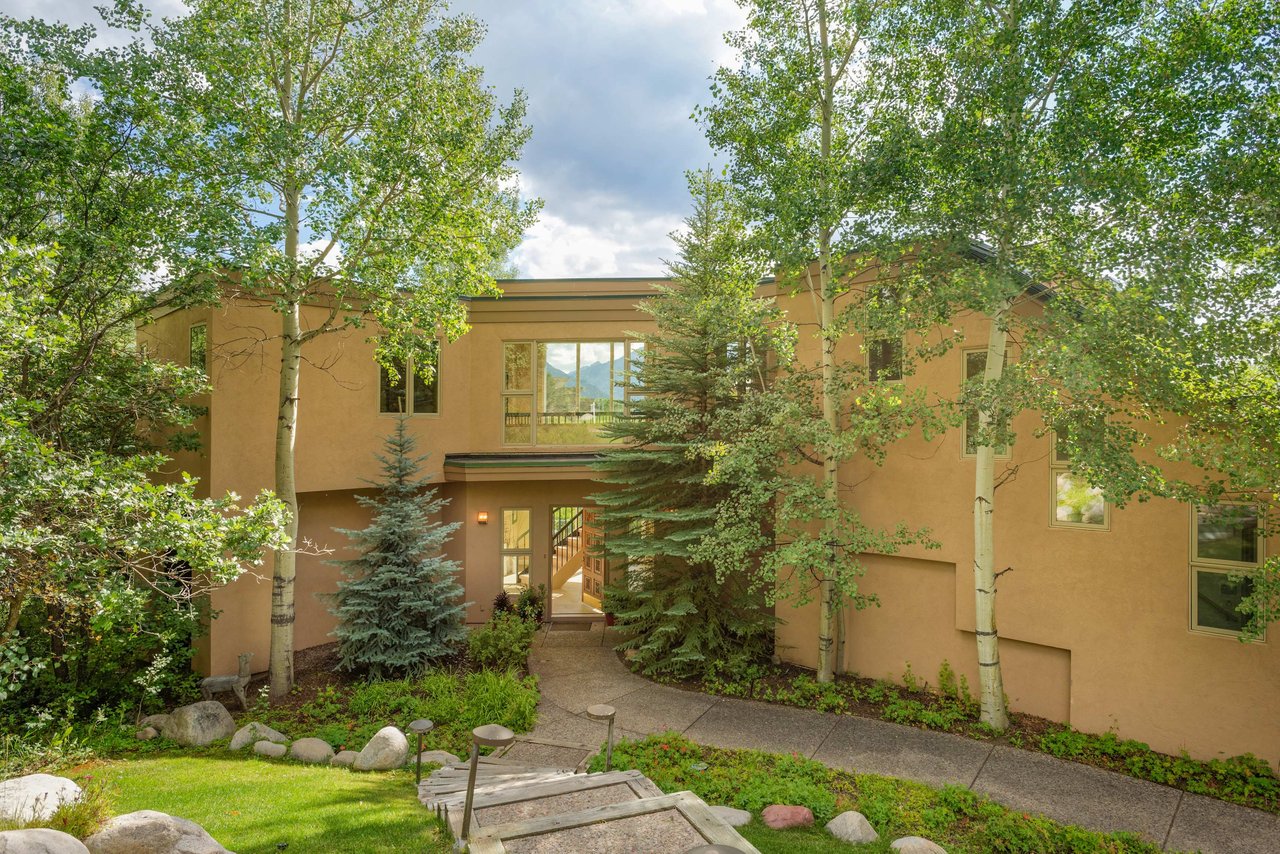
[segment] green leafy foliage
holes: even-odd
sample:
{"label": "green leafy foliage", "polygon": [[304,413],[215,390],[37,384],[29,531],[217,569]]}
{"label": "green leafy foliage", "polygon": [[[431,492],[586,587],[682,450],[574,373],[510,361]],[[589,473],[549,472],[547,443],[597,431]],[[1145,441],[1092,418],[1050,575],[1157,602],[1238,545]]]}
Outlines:
{"label": "green leafy foliage", "polygon": [[[194,206],[190,184],[162,168],[138,125],[152,117],[155,66],[138,49],[89,49],[93,31],[0,18],[0,140],[13,155],[0,164],[0,457],[0,682],[0,718],[45,706],[77,715],[123,703],[141,707],[180,695],[188,684],[189,644],[202,619],[196,603],[284,542],[284,508],[267,494],[243,510],[236,495],[201,500],[193,478],[158,475],[168,463],[164,450],[193,447],[194,397],[207,389],[202,371],[157,360],[137,345],[136,325],[145,325],[156,311],[197,304],[212,297],[207,258],[194,258],[196,246],[223,245],[225,215]],[[91,100],[73,96],[83,77],[103,83]]]}
{"label": "green leafy foliage", "polygon": [[443,749],[463,756],[469,749],[472,728],[495,722],[519,732],[531,731],[536,722],[538,695],[535,679],[497,671],[462,673],[438,670],[410,679],[367,682],[347,689],[329,688],[293,712],[271,707],[255,710],[254,716],[294,738],[318,737],[337,749],[360,749],[379,729],[390,724],[408,732],[410,722],[424,717],[437,725],[424,739],[424,749]]}
{"label": "green leafy foliage", "polygon": [[630,381],[644,396],[632,396],[629,416],[611,425],[610,436],[624,447],[608,451],[597,465],[598,479],[613,487],[592,497],[602,510],[608,556],[627,567],[625,576],[610,578],[604,604],[627,639],[620,646],[632,653],[632,665],[648,675],[685,676],[706,674],[714,663],[745,664],[769,654],[772,620],[765,607],[771,584],[760,576],[757,556],[747,552],[734,563],[712,561],[703,548],[737,483],[764,475],[771,467],[710,477],[717,455],[752,429],[758,415],[752,403],[766,385],[765,353],[786,348],[788,331],[778,328],[775,311],[754,294],[760,271],[752,255],[743,251],[743,232],[726,187],[704,171],[688,176],[695,209],[675,238],[682,256],[670,266],[674,281],[640,306],[655,321],[658,331],[640,336],[645,353]]}
{"label": "green leafy foliage", "polygon": [[379,455],[384,474],[377,497],[356,496],[357,503],[373,512],[371,524],[360,532],[340,529],[361,553],[359,558],[335,562],[347,577],[333,594],[331,609],[338,622],[333,633],[339,640],[339,667],[378,679],[413,672],[455,652],[466,635],[464,589],[457,579],[461,566],[442,556],[442,548],[460,524],[439,522],[438,517],[446,502],[419,477],[424,458],[414,457],[415,438],[406,431],[407,418],[400,417],[394,432],[385,441],[386,455]]}
{"label": "green leafy foliage", "polygon": [[490,621],[482,627],[471,629],[468,638],[468,653],[471,661],[481,668],[498,672],[523,671],[527,666],[528,654],[539,624],[523,618],[516,612],[495,613]]}

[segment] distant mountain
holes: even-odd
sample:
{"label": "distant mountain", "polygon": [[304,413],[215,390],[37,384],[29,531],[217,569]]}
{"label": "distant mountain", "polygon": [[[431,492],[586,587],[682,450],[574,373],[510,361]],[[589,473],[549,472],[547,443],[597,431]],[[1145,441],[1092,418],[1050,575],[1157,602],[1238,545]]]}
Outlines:
{"label": "distant mountain", "polygon": [[[625,360],[621,356],[612,363],[606,362],[593,363],[582,367],[580,380],[581,386],[580,396],[584,401],[592,399],[606,399],[610,398],[611,366],[613,379],[621,380],[625,366]],[[567,386],[572,386],[575,372],[562,370],[548,363],[544,363],[545,375],[563,380]],[[584,404],[583,409],[589,408],[589,404]]]}

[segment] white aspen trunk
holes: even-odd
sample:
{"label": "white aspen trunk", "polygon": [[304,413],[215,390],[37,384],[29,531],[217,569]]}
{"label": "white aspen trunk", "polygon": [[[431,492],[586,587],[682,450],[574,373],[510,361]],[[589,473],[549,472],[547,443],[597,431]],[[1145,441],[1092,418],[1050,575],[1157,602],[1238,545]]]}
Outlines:
{"label": "white aspen trunk", "polygon": [[[977,447],[974,511],[974,571],[977,649],[979,669],[980,721],[997,731],[1004,731],[1009,725],[999,654],[996,615],[996,586],[994,544],[994,486],[995,448],[989,441]],[[988,342],[984,380],[989,383],[1002,378],[1007,347],[1007,334],[1004,328],[1004,311],[993,316]],[[979,412],[979,426],[984,432],[992,422],[990,411],[984,409]]]}
{"label": "white aspen trunk", "polygon": [[269,667],[270,696],[274,701],[284,698],[293,686],[296,554],[295,547],[298,534],[298,520],[294,457],[298,402],[301,344],[300,339],[300,304],[294,300],[283,313],[282,334],[282,356],[279,391],[280,397],[276,435],[275,493],[287,508],[286,532],[290,540],[287,546],[275,552],[271,607],[271,625]]}
{"label": "white aspen trunk", "polygon": [[[824,224],[819,230],[819,284],[822,290],[820,319],[822,400],[823,419],[832,437],[838,429],[838,415],[834,384],[835,337],[833,331],[835,320],[835,300],[831,252],[832,230]],[[829,549],[830,565],[820,581],[819,640],[817,678],[819,682],[831,682],[835,671],[835,624],[837,601],[834,578],[837,536],[836,520],[833,515],[823,522],[823,535]],[[833,84],[828,32],[826,0],[819,0],[817,7],[819,30],[819,49],[822,53],[823,69],[821,116],[821,163],[827,163],[831,158]],[[831,509],[838,503],[838,465],[834,450],[828,447],[823,454],[824,497]],[[824,176],[822,193],[829,196],[829,188]]]}
{"label": "white aspen trunk", "polygon": [[294,646],[296,547],[299,526],[295,472],[295,449],[302,339],[301,322],[301,300],[297,286],[295,268],[299,239],[300,192],[290,186],[285,193],[285,255],[290,265],[286,290],[286,303],[282,313],[282,345],[275,455],[275,493],[287,508],[286,530],[290,544],[274,553],[269,662],[269,692],[272,700],[282,700],[294,686]]}

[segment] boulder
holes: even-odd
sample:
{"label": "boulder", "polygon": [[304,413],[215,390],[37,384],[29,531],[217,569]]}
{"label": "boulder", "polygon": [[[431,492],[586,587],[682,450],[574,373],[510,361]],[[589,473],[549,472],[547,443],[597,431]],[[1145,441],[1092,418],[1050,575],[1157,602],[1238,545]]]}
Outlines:
{"label": "boulder", "polygon": [[271,758],[280,758],[286,755],[286,745],[264,740],[256,742],[253,746],[253,751],[255,754]]}
{"label": "boulder", "polygon": [[203,746],[220,739],[231,737],[236,730],[233,718],[221,703],[214,701],[202,701],[175,709],[171,714],[168,722],[161,732],[165,736],[185,746]]}
{"label": "boulder", "polygon": [[890,843],[891,850],[905,854],[946,854],[945,849],[930,840],[915,836],[909,836],[896,839]]}
{"label": "boulder", "polygon": [[762,813],[762,819],[766,826],[776,830],[798,827],[807,827],[814,825],[814,817],[812,812],[808,807],[791,805],[775,805],[766,806]]}
{"label": "boulder", "polygon": [[81,789],[77,784],[67,778],[45,774],[33,774],[0,782],[0,819],[21,824],[39,820],[46,820],[63,804],[77,801],[81,795]]}
{"label": "boulder", "polygon": [[288,739],[285,735],[264,724],[254,721],[242,727],[234,733],[229,744],[229,750],[239,750],[260,741],[267,741],[282,744],[287,743]]}
{"label": "boulder", "polygon": [[148,726],[136,732],[135,737],[139,740],[147,741],[156,738],[159,734],[157,730],[153,727]]}
{"label": "boulder", "polygon": [[750,823],[752,819],[752,814],[748,811],[725,806],[715,805],[709,807],[712,813],[731,827],[739,827]]}
{"label": "boulder", "polygon": [[90,854],[228,854],[227,850],[197,824],[188,820],[151,810],[144,810],[115,817],[107,822],[99,832],[87,838],[84,843]]}
{"label": "boulder", "polygon": [[[423,765],[430,764],[448,765],[457,763],[461,761],[457,756],[449,752],[441,750],[423,751],[418,757]],[[407,765],[414,765],[414,759],[411,755],[407,761]]]}
{"label": "boulder", "polygon": [[847,811],[839,814],[825,825],[825,829],[834,837],[842,841],[853,844],[864,844],[876,842],[880,837],[863,814],[856,811]]}
{"label": "boulder", "polygon": [[43,828],[0,832],[0,854],[88,854],[88,849],[75,837],[59,831]]}
{"label": "boulder", "polygon": [[357,771],[389,770],[396,769],[405,765],[409,750],[407,738],[397,727],[389,726],[378,731],[359,753],[352,766]]}
{"label": "boulder", "polygon": [[139,721],[137,725],[140,730],[149,727],[156,729],[158,732],[162,732],[168,724],[170,720],[170,715],[166,714],[153,714],[145,717]]}
{"label": "boulder", "polygon": [[293,742],[289,749],[288,755],[292,758],[307,763],[325,764],[330,762],[334,755],[332,747],[322,739],[316,738],[304,738]]}
{"label": "boulder", "polygon": [[351,767],[360,753],[350,750],[345,750],[338,753],[330,759],[330,765],[337,766]]}

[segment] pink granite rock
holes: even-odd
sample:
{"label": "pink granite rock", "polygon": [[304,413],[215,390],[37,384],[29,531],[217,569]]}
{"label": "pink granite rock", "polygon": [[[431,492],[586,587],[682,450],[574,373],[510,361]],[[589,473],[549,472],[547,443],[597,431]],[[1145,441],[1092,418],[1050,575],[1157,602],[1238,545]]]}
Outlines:
{"label": "pink granite rock", "polygon": [[798,827],[805,827],[814,825],[814,817],[812,812],[809,808],[802,806],[775,805],[765,807],[761,817],[767,827],[777,830]]}

